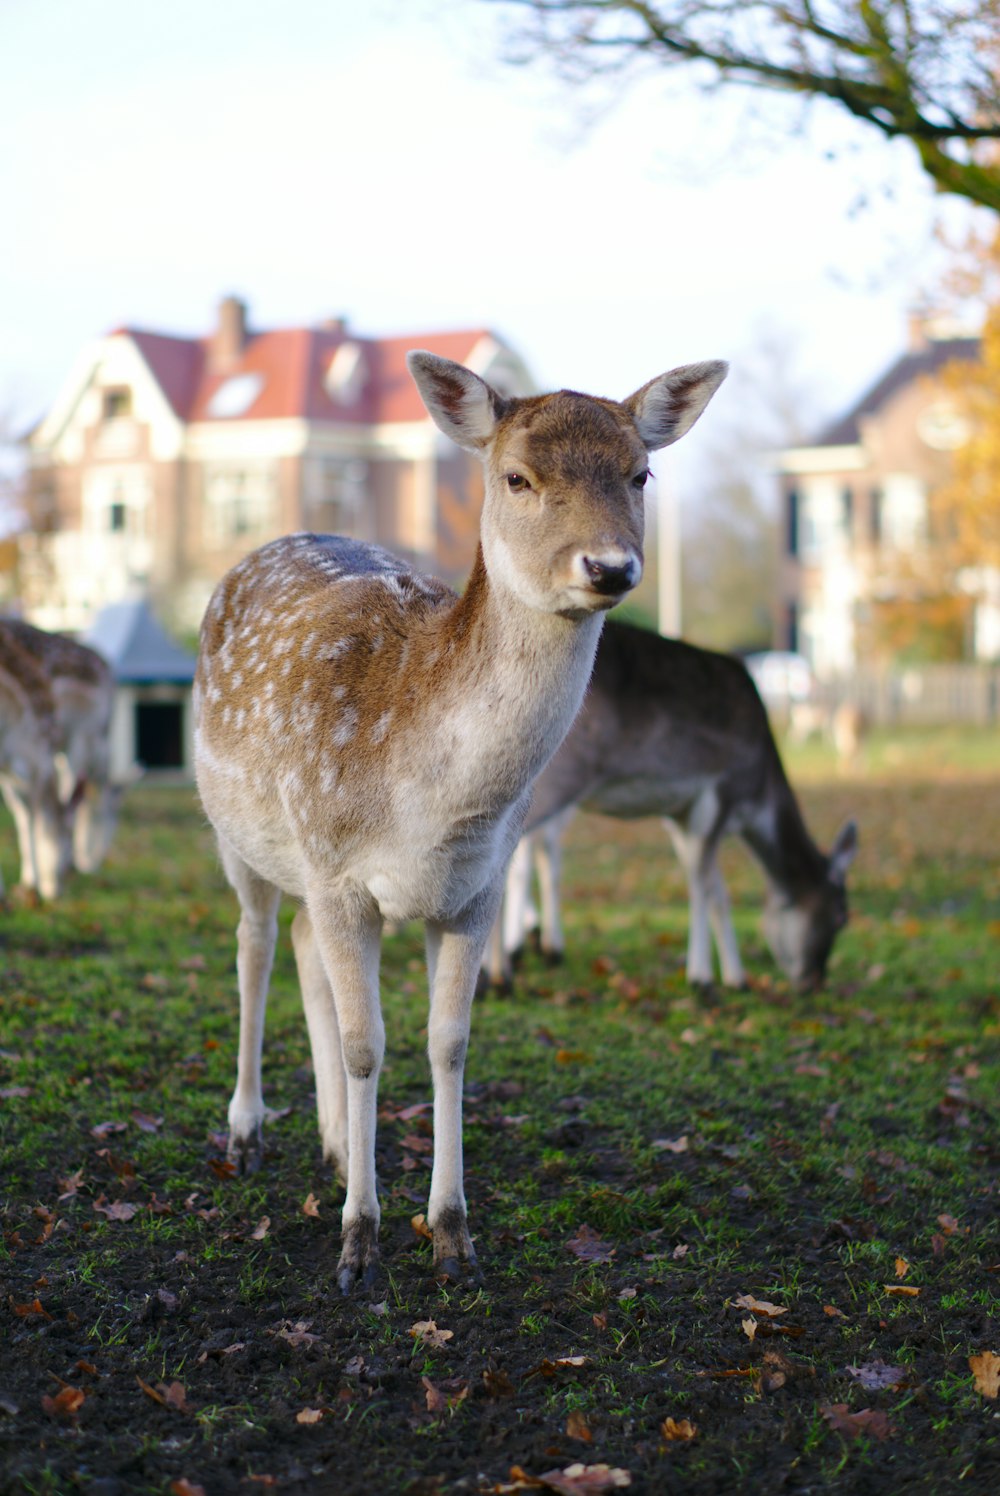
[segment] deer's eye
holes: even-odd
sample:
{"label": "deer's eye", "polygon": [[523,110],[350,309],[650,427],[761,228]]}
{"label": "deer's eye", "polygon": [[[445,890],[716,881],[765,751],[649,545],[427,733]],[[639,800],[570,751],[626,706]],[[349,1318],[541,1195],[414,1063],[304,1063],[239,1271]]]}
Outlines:
{"label": "deer's eye", "polygon": [[520,492],[530,490],[531,486],[530,482],[522,475],[516,472],[511,472],[506,475],[506,479],[509,489],[514,492]]}
{"label": "deer's eye", "polygon": [[650,471],[646,469],[633,477],[632,482],[635,487],[640,490],[644,488],[650,475]]}

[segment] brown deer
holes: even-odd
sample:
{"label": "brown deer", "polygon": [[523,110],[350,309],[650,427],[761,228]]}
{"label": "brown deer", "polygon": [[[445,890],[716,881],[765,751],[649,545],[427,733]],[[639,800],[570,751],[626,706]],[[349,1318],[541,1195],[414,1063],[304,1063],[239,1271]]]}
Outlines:
{"label": "brown deer", "polygon": [[237,1080],[229,1111],[231,1157],[245,1170],[260,1160],[262,1119],[261,1064],[265,1005],[282,891],[299,901],[292,934],[315,1069],[322,1146],[347,1181],[338,1281],[343,1292],[375,1275],[379,1216],[375,1172],[376,1092],[385,1043],[379,998],[379,953],[383,921],[419,918],[425,922],[430,995],[428,1046],[434,1089],[434,1156],[428,1212],[437,1275],[476,1271],[462,1182],[462,1085],[476,975],[535,777],[568,729],[582,699],[605,613],[638,582],[642,569],[643,497],[649,451],[675,441],[692,425],[725,375],[720,362],[689,365],[654,379],[622,403],[567,391],[522,399],[504,398],[469,370],[423,351],[407,360],[425,405],[442,432],[485,462],[485,490],[479,549],[462,597],[381,549],[342,537],[291,535],[248,555],[218,586],[203,621],[195,688],[195,770],[204,807],[217,832],[223,865],[241,903],[237,961],[241,1016]]}
{"label": "brown deer", "polygon": [[71,831],[72,864],[79,872],[94,872],[103,860],[113,838],[125,784],[112,781],[110,766],[110,728],[114,697],[114,678],[109,664],[93,649],[61,634],[49,632],[15,619],[4,619],[4,628],[45,676],[51,692],[61,796],[67,808]]}
{"label": "brown deer", "polygon": [[533,849],[539,856],[542,909],[541,943],[544,953],[557,958],[564,948],[559,920],[559,840],[577,806],[623,819],[662,816],[688,879],[690,912],[687,976],[693,985],[710,985],[713,978],[711,936],[714,932],[724,984],[738,988],[746,983],[716,851],[723,836],[738,833],[764,869],[768,887],[764,931],[778,964],[796,985],[813,986],[822,980],[833,941],[847,919],[846,872],[856,852],[857,836],[853,820],[844,826],[827,856],[811,840],[780,760],[762,700],[744,666],[734,658],[616,623],[602,634],[586,702],[562,746],[537,781],[525,823],[526,835],[514,856],[507,885],[502,946],[495,930],[486,974],[490,985],[509,985],[511,953],[523,943]]}
{"label": "brown deer", "polygon": [[14,819],[19,846],[21,887],[49,900],[59,894],[68,853],[68,824],[66,808],[60,796],[60,783],[56,752],[57,732],[52,691],[48,678],[5,620],[0,619],[0,791]]}

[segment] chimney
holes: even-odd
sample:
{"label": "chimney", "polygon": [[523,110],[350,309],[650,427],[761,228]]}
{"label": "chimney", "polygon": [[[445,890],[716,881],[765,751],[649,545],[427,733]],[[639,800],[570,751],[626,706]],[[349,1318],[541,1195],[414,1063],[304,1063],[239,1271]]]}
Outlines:
{"label": "chimney", "polygon": [[925,352],[929,346],[930,336],[929,324],[930,320],[929,310],[925,307],[918,307],[910,311],[908,318],[908,352],[915,354]]}
{"label": "chimney", "polygon": [[247,340],[246,304],[236,296],[228,295],[219,302],[217,328],[211,339],[210,361],[213,372],[223,373],[238,363],[242,355]]}

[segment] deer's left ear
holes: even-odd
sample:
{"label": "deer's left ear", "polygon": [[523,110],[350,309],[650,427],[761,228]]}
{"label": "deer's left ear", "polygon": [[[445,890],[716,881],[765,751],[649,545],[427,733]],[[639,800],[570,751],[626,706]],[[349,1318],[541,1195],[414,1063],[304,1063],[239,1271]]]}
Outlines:
{"label": "deer's left ear", "polygon": [[407,353],[407,365],[428,411],[439,428],[463,449],[480,454],[493,436],[506,402],[484,381],[462,365],[425,351],[415,350]]}
{"label": "deer's left ear", "polygon": [[847,821],[838,834],[829,857],[829,877],[833,881],[841,884],[845,883],[848,869],[856,855],[858,847],[858,834],[856,822],[852,819]]}
{"label": "deer's left ear", "polygon": [[728,363],[716,360],[682,366],[650,381],[622,403],[632,416],[642,440],[648,451],[654,451],[675,442],[692,427],[728,373]]}

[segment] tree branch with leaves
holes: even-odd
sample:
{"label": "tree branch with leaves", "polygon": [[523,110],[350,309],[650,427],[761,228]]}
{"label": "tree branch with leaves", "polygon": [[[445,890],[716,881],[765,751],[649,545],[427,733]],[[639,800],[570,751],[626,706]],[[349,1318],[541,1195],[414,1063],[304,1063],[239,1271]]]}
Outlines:
{"label": "tree branch with leaves", "polygon": [[572,82],[600,79],[635,68],[688,68],[706,85],[728,83],[832,102],[890,139],[907,139],[917,152],[924,170],[939,189],[1000,212],[1000,161],[995,144],[1000,138],[1000,0],[860,0],[619,0],[487,0],[521,13],[508,32],[511,61],[528,62],[543,54]]}

